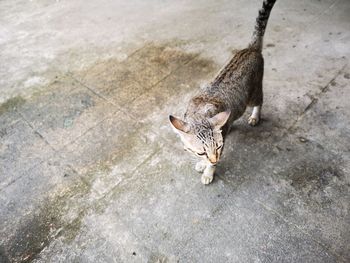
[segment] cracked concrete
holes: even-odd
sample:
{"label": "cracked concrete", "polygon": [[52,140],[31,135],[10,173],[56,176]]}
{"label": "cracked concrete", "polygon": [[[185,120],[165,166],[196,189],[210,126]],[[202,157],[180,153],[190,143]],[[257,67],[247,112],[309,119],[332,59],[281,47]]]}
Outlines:
{"label": "cracked concrete", "polygon": [[260,1],[223,0],[217,1],[88,1],[0,1],[0,45],[1,49],[0,86],[0,262],[348,262],[350,258],[350,219],[349,215],[350,187],[350,103],[348,99],[350,83],[349,48],[350,41],[349,22],[350,5],[347,0],[295,1],[278,1],[272,13],[266,34],[264,50],[265,64],[263,122],[254,128],[247,125],[248,112],[238,120],[229,136],[214,182],[208,186],[201,185],[200,177],[193,169],[194,159],[183,152],[181,144],[168,123],[168,114],[181,115],[189,98],[195,94],[199,86],[208,82],[237,49],[244,48],[249,41]]}

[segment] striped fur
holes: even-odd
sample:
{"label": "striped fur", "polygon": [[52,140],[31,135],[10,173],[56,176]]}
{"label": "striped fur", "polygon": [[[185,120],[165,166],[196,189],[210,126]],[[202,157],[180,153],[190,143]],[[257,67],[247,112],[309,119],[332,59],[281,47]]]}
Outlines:
{"label": "striped fur", "polygon": [[263,39],[270,13],[276,1],[277,0],[264,0],[263,3],[262,7],[259,11],[258,17],[257,17],[256,21],[255,28],[250,46],[251,47],[256,49],[260,51],[262,50],[263,40]]}
{"label": "striped fur", "polygon": [[[202,182],[206,184],[210,183],[213,179],[216,164],[219,160],[223,147],[225,138],[233,122],[237,119],[242,116],[248,106],[254,107],[253,113],[249,119],[249,124],[254,125],[258,123],[260,116],[260,110],[263,102],[262,79],[263,81],[264,61],[261,52],[263,37],[271,10],[276,0],[265,0],[257,18],[252,40],[248,48],[242,50],[236,53],[226,66],[221,70],[211,83],[202,89],[197,96],[193,97],[189,103],[185,114],[183,120],[170,115],[170,121],[174,129],[179,135],[184,144],[185,149],[200,156],[206,165],[196,165],[196,169],[203,171],[202,178]],[[203,170],[198,168],[203,167]]]}

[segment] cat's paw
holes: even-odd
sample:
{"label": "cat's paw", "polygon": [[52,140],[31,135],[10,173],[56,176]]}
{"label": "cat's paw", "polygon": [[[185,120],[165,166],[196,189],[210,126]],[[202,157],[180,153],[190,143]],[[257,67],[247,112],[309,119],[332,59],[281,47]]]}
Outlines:
{"label": "cat's paw", "polygon": [[206,167],[206,163],[202,161],[198,161],[200,162],[197,162],[195,166],[195,170],[200,173],[204,172],[204,171]]}
{"label": "cat's paw", "polygon": [[250,116],[248,120],[248,124],[252,126],[256,126],[259,122],[259,118],[257,117]]}
{"label": "cat's paw", "polygon": [[214,175],[203,174],[201,178],[201,182],[206,185],[209,184],[213,181]]}

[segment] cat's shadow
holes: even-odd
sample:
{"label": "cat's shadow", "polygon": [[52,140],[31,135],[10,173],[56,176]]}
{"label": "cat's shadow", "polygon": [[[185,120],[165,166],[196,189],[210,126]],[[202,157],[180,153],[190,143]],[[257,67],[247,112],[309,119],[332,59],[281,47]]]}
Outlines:
{"label": "cat's shadow", "polygon": [[239,185],[250,180],[255,178],[257,173],[262,170],[273,157],[272,152],[274,146],[282,137],[283,128],[278,127],[274,121],[268,118],[263,118],[259,124],[253,127],[248,124],[245,118],[241,118],[234,123],[226,138],[224,151],[219,164],[216,170],[216,176],[225,181],[233,182],[230,185]]}

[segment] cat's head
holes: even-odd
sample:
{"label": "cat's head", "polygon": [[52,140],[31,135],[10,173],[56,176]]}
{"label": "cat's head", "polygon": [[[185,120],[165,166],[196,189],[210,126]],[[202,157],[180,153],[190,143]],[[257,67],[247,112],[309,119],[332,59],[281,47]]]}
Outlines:
{"label": "cat's head", "polygon": [[170,115],[169,118],[172,126],[177,134],[179,134],[182,141],[184,145],[184,149],[206,160],[214,166],[219,160],[222,152],[224,142],[222,132],[222,128],[228,120],[230,115],[230,111],[226,111],[217,114],[211,118],[203,120],[196,122],[188,123],[178,118],[174,117]]}

